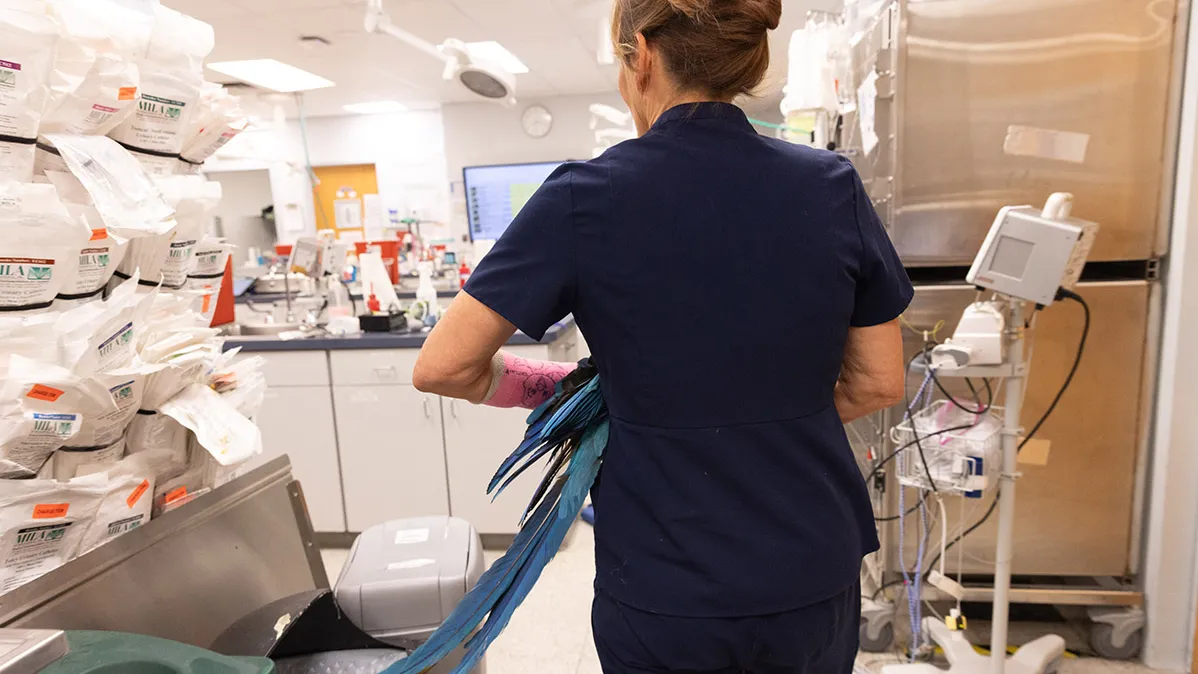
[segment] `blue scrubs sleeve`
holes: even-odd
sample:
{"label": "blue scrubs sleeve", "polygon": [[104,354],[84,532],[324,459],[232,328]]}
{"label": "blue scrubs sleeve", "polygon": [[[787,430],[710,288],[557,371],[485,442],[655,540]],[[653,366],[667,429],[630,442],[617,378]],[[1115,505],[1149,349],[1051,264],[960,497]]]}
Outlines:
{"label": "blue scrubs sleeve", "polygon": [[914,290],[899,256],[877,214],[858,174],[855,169],[850,171],[853,182],[855,214],[862,247],[856,280],[855,303],[850,321],[851,327],[867,327],[884,324],[896,319],[906,310],[914,295]]}
{"label": "blue scrubs sleeve", "polygon": [[549,328],[572,312],[576,285],[571,178],[569,169],[563,165],[547,180],[518,214],[511,225],[479,264],[464,287],[464,291],[507,319],[528,336],[540,340]]}

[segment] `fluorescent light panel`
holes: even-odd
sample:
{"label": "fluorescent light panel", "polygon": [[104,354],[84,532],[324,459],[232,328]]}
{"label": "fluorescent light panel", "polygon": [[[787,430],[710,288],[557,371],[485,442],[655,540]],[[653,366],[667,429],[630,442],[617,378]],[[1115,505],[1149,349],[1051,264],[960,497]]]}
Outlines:
{"label": "fluorescent light panel", "polygon": [[250,60],[210,63],[208,67],[217,72],[236,78],[241,81],[278,92],[289,93],[331,87],[335,86],[334,82],[309,72],[273,59],[256,59]]}
{"label": "fluorescent light panel", "polygon": [[363,114],[372,114],[402,112],[408,110],[407,106],[395,101],[377,101],[373,102],[368,102],[349,104],[344,106],[344,110],[352,113]]}
{"label": "fluorescent light panel", "polygon": [[509,72],[515,75],[529,73],[529,69],[520,59],[499,43],[494,41],[487,41],[483,42],[469,43],[465,46],[472,57],[498,64]]}

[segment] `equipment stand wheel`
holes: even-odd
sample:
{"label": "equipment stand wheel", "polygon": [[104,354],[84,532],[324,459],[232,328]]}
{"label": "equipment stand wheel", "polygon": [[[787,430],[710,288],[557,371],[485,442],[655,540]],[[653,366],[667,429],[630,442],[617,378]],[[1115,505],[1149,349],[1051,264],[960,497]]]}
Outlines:
{"label": "equipment stand wheel", "polygon": [[1141,609],[1136,608],[1128,610],[1104,610],[1098,609],[1090,611],[1089,616],[1093,622],[1090,629],[1090,645],[1097,654],[1103,658],[1115,660],[1131,660],[1139,655],[1143,647],[1143,632],[1145,625],[1145,615]]}
{"label": "equipment stand wheel", "polygon": [[860,650],[869,653],[881,653],[889,651],[894,644],[895,634],[893,623],[889,623],[879,626],[872,626],[868,620],[862,619],[860,624],[859,645]]}
{"label": "equipment stand wheel", "polygon": [[895,636],[894,620],[895,614],[895,606],[887,601],[880,601],[863,598],[862,602],[859,632],[859,643],[860,650],[870,653],[881,653],[889,651],[894,644]]}

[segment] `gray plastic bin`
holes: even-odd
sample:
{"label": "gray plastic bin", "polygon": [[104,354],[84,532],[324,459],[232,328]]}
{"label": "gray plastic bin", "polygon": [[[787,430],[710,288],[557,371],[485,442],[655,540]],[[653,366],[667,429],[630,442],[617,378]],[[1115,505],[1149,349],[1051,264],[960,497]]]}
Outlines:
{"label": "gray plastic bin", "polygon": [[[355,625],[380,641],[409,650],[418,646],[443,622],[486,570],[481,541],[476,530],[466,521],[450,517],[428,517],[387,522],[364,531],[355,542],[334,590],[338,606]],[[481,665],[475,671],[480,674],[485,669]]]}

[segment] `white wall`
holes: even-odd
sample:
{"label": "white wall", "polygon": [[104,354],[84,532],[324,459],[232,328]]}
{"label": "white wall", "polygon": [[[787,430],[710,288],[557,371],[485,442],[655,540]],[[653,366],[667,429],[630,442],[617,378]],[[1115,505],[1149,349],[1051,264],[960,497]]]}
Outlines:
{"label": "white wall", "polygon": [[[274,204],[270,173],[268,169],[237,171],[207,172],[207,178],[222,184],[222,199],[212,214],[220,219],[220,230],[216,233],[242,249],[254,247],[260,250],[271,248],[277,238],[275,228],[260,217],[263,208]],[[244,257],[243,253],[234,255],[238,262]]]}
{"label": "white wall", "polygon": [[[622,109],[626,108],[618,94],[613,92],[605,94],[522,100],[516,108],[508,109],[488,103],[448,104],[443,107],[445,156],[448,179],[452,187],[450,198],[451,218],[454,236],[460,240],[468,231],[461,169],[467,166],[566,160],[585,160],[591,158],[595,145],[589,106],[595,103],[604,103]],[[545,138],[533,139],[525,133],[521,124],[521,114],[531,104],[544,105],[554,116],[553,128]]]}
{"label": "white wall", "polygon": [[[446,224],[449,217],[445,163],[444,138],[441,111],[431,110],[391,114],[320,117],[307,120],[308,149],[312,166],[375,164],[383,212],[395,208],[401,217],[415,216],[425,220]],[[299,122],[292,120],[288,122],[288,142],[303,152]],[[449,229],[423,226],[424,234],[434,239],[449,237]],[[308,225],[314,230],[314,218]]]}

